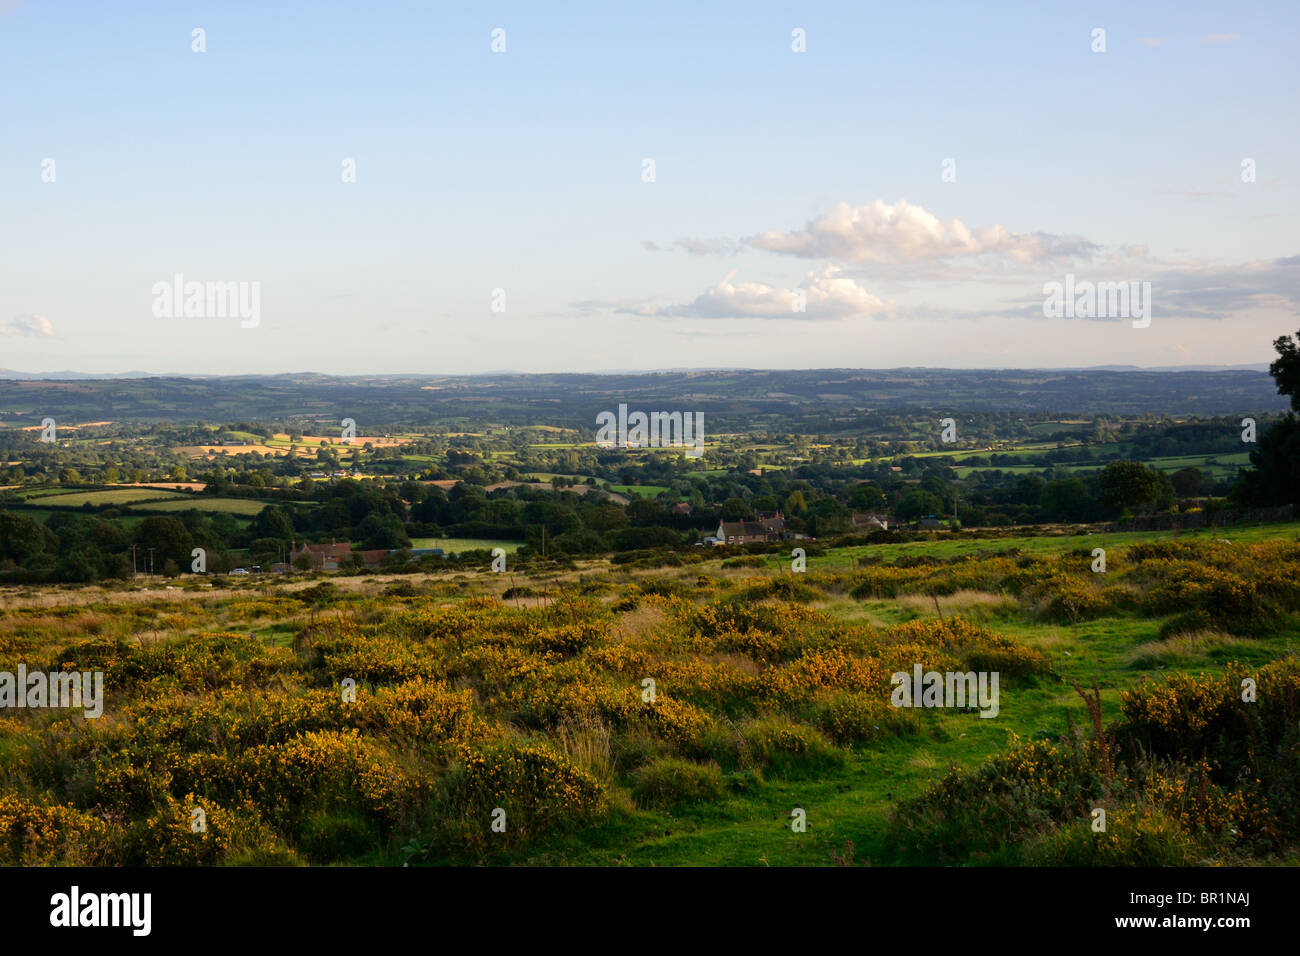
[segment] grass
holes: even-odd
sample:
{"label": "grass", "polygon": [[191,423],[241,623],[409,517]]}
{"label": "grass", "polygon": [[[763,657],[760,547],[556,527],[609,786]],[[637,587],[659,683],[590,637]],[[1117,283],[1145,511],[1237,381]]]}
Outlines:
{"label": "grass", "polygon": [[[1069,721],[1086,726],[1088,712],[1070,685],[1098,683],[1105,718],[1117,716],[1119,691],[1174,669],[1220,673],[1233,658],[1254,665],[1291,654],[1300,635],[1293,623],[1280,618],[1273,632],[1252,640],[1214,631],[1159,639],[1160,619],[1125,612],[1068,626],[1042,623],[1007,595],[966,589],[934,600],[914,593],[887,600],[856,601],[832,588],[812,606],[847,625],[880,627],[960,613],[1046,656],[1059,679],[1005,682],[997,720],[941,709],[918,712],[922,734],[838,748],[841,760],[813,774],[721,769],[707,757],[691,763],[673,755],[644,761],[630,776],[617,770],[609,729],[597,720],[577,720],[557,726],[552,740],[571,762],[612,790],[611,811],[601,822],[545,835],[491,856],[491,863],[531,865],[827,865],[851,853],[854,863],[890,863],[883,836],[889,815],[899,801],[916,796],[953,766],[973,768],[1020,739],[1063,734]],[[1282,525],[1171,532],[1013,537],[970,541],[933,539],[903,544],[842,549],[808,559],[810,571],[848,571],[861,555],[950,557],[1012,548],[1045,555],[1098,545],[1117,548],[1143,541],[1227,538],[1239,545],[1298,538],[1300,521]],[[161,625],[136,612],[137,628],[160,628],[189,639],[217,629],[253,633],[271,647],[287,649],[318,612],[309,607],[286,611],[273,603],[286,594],[273,587],[266,590],[267,610],[241,618],[239,606],[224,599],[197,597],[184,613]],[[117,626],[127,602],[111,593],[103,601],[64,615],[48,612],[0,626],[0,638],[10,631],[44,635],[56,646]],[[387,581],[339,578],[357,585],[324,609],[379,624],[397,600],[381,595]],[[502,585],[492,578],[457,591],[454,573],[401,578],[426,595],[411,606],[435,615],[440,607]],[[702,574],[717,582],[722,593],[736,593],[753,569],[722,569],[718,558],[679,570],[657,571],[690,590]],[[649,648],[662,639],[662,614],[645,605],[619,619],[620,641]],[[519,542],[424,538],[412,542],[417,547],[517,549]],[[609,586],[608,600],[615,600],[629,577],[596,561],[582,573]],[[394,851],[375,838],[361,862],[392,865]],[[807,833],[792,833],[789,814],[797,806],[807,811]],[[435,652],[432,644],[422,647],[414,663]],[[522,641],[502,638],[513,656]],[[402,647],[400,637],[383,654]]]}
{"label": "grass", "polygon": [[155,512],[172,512],[192,510],[250,516],[256,515],[273,502],[260,499],[226,498],[199,496],[186,496],[182,498],[150,503],[137,506],[137,510]]}
{"label": "grass", "polygon": [[116,488],[103,490],[61,493],[30,499],[48,507],[70,508],[79,507],[89,504],[96,507],[110,505],[133,505],[143,502],[160,502],[173,499],[199,500],[195,496],[153,488]]}
{"label": "grass", "polygon": [[515,553],[524,542],[494,539],[449,538],[412,538],[412,548],[440,548],[449,553],[456,553],[474,550],[489,550],[499,547],[503,549],[508,553]]}
{"label": "grass", "polygon": [[1087,548],[1121,548],[1145,541],[1176,539],[1182,541],[1227,539],[1235,543],[1253,543],[1277,540],[1300,540],[1300,521],[1264,525],[1245,525],[1184,530],[1180,532],[1116,532],[1074,533],[963,539],[941,536],[919,541],[835,549],[828,554],[808,557],[808,569],[840,569],[852,566],[863,556],[881,557],[887,563],[904,556],[929,556],[943,558],[996,553],[1015,550],[1028,554],[1043,554]]}
{"label": "grass", "polygon": [[669,490],[667,486],[650,485],[638,485],[610,484],[609,490],[617,493],[628,494],[633,494],[638,496],[652,498],[664,493]]}
{"label": "grass", "polygon": [[[1208,478],[1222,478],[1235,476],[1239,468],[1250,464],[1249,452],[1215,453],[1144,459],[1145,464],[1159,471],[1170,473],[1186,468],[1197,468]],[[1054,466],[1045,461],[1041,464],[1030,463],[982,466],[957,465],[954,469],[955,476],[963,479],[977,472],[994,470],[1017,474],[1035,474]],[[1042,452],[1036,452],[1025,445],[999,452],[924,453],[916,457],[935,457],[947,454],[955,461],[978,454],[1005,454],[1035,459]],[[1082,463],[1063,463],[1055,465],[1057,471],[1071,472],[1096,471],[1122,456],[1117,451],[1112,455],[1106,455],[1102,460]],[[1099,452],[1103,445],[1086,446],[1095,452]]]}

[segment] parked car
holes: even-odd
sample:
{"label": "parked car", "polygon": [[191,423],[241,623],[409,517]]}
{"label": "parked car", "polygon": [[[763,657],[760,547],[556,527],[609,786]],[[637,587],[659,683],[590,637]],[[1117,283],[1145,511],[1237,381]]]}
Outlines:
{"label": "parked car", "polygon": [[234,569],[230,572],[233,575],[246,575],[250,573],[247,569],[241,567]]}

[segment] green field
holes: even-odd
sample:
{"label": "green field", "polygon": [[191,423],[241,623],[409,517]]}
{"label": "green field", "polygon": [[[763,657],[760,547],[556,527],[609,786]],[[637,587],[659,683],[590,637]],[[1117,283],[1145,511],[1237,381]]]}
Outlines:
{"label": "green field", "polygon": [[489,550],[499,547],[504,549],[508,553],[515,553],[523,543],[518,541],[486,539],[454,538],[429,538],[412,538],[412,548],[440,548],[449,554],[475,550]]}
{"label": "green field", "polygon": [[[1186,468],[1198,468],[1208,477],[1220,478],[1234,476],[1239,468],[1250,465],[1250,456],[1248,452],[1242,452],[1155,458],[1148,459],[1144,463],[1159,471],[1170,473]],[[1036,464],[977,466],[958,465],[953,469],[957,477],[964,479],[974,473],[985,471],[1000,471],[1010,474],[1038,474],[1052,467],[1061,472],[1096,471],[1104,467],[1107,461],[1076,464]],[[1016,449],[1008,454],[1019,454],[1021,449]],[[954,459],[960,458],[960,454],[953,454]]]}
{"label": "green field", "polygon": [[136,510],[154,512],[174,512],[192,510],[248,516],[256,515],[273,502],[261,499],[231,498],[224,498],[194,495],[185,496],[165,501],[147,503],[135,506]]}
{"label": "green field", "polygon": [[668,491],[668,486],[650,485],[636,485],[610,484],[609,490],[616,493],[627,494],[633,494],[642,497],[653,498]]}
{"label": "green field", "polygon": [[141,502],[162,502],[176,499],[199,500],[198,496],[155,488],[140,488],[129,487],[90,491],[76,491],[64,493],[43,494],[27,499],[44,507],[73,508],[89,504],[95,507],[111,505],[134,505]]}
{"label": "green field", "polygon": [[[887,562],[897,561],[901,557],[923,556],[948,559],[970,555],[975,556],[1013,551],[1028,554],[1048,554],[1104,548],[1108,550],[1122,548],[1138,543],[1162,540],[1217,542],[1223,540],[1243,544],[1282,540],[1300,541],[1300,521],[1262,525],[1241,525],[1226,527],[1183,530],[1176,533],[1170,531],[1073,533],[997,537],[957,538],[938,536],[928,540],[833,549],[826,555],[808,557],[808,568],[842,569],[853,566],[863,557],[878,557]],[[789,563],[782,554],[778,563]]]}

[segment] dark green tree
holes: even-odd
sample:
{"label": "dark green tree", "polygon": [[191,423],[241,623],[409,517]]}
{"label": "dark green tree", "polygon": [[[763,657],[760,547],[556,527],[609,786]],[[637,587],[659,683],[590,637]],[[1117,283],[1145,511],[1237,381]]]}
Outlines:
{"label": "dark green tree", "polygon": [[1273,344],[1280,357],[1271,363],[1269,371],[1275,380],[1278,393],[1289,396],[1292,411],[1300,411],[1300,331],[1294,337],[1287,335],[1277,338]]}
{"label": "dark green tree", "polygon": [[1300,332],[1296,337],[1282,336],[1275,340],[1274,347],[1280,356],[1270,366],[1269,370],[1275,381],[1278,393],[1290,397],[1291,413],[1265,430],[1259,437],[1258,446],[1250,455],[1252,468],[1243,474],[1241,481],[1233,488],[1232,497],[1240,503],[1250,506],[1272,506],[1290,503],[1300,505],[1300,421],[1293,412],[1300,409]]}
{"label": "dark green tree", "polygon": [[1160,474],[1143,463],[1124,460],[1110,463],[1100,473],[1097,480],[1097,498],[1104,509],[1116,516],[1126,511],[1135,512],[1156,507],[1162,498],[1165,485],[1171,498],[1173,487],[1168,485],[1168,478],[1162,483]]}

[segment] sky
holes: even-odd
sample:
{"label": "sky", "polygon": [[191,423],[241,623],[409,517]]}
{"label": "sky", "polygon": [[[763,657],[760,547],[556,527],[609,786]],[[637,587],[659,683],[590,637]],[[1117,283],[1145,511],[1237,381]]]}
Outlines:
{"label": "sky", "polygon": [[[1274,338],[1300,329],[1300,68],[1295,49],[1300,13],[1297,3],[676,3],[186,2],[0,0],[0,370],[211,374],[573,372],[668,368],[972,367],[981,368],[1268,363]],[[1052,282],[1075,289],[1116,282],[1135,295],[1045,315]]]}

